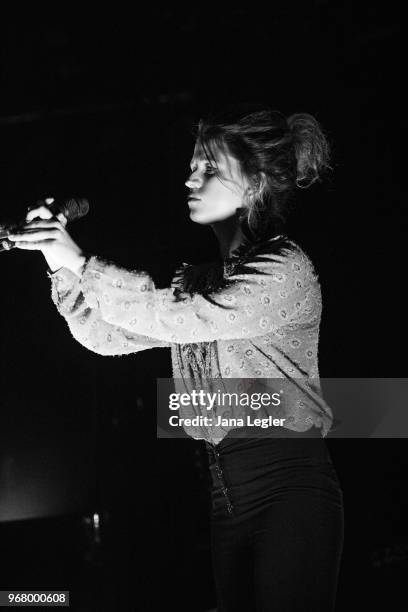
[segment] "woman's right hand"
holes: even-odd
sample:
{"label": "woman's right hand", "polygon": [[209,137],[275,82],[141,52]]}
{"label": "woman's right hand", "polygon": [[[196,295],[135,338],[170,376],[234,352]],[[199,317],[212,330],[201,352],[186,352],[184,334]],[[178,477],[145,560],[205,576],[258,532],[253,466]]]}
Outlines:
{"label": "woman's right hand", "polygon": [[51,270],[54,271],[62,267],[67,268],[77,274],[86,260],[84,252],[72,239],[65,228],[67,222],[65,217],[61,212],[54,217],[51,210],[45,205],[42,204],[34,208],[30,209],[26,216],[26,223],[8,236],[8,239],[14,243],[16,247],[25,250],[41,250]]}

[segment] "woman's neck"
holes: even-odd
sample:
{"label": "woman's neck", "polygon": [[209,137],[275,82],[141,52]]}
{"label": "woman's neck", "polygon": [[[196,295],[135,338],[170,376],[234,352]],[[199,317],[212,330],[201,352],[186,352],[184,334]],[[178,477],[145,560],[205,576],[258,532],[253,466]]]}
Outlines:
{"label": "woman's neck", "polygon": [[241,225],[237,217],[232,217],[222,221],[212,224],[212,228],[218,240],[221,257],[224,259],[231,257],[232,253],[241,245],[245,237],[242,231]]}

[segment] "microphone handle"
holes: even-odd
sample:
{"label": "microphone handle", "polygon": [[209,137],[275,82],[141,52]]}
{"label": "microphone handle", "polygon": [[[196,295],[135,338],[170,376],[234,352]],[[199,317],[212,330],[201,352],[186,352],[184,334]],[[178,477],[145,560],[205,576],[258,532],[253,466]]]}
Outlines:
{"label": "microphone handle", "polygon": [[2,239],[4,240],[0,240],[0,252],[12,250],[11,249],[17,248],[15,244],[11,241],[7,239]]}

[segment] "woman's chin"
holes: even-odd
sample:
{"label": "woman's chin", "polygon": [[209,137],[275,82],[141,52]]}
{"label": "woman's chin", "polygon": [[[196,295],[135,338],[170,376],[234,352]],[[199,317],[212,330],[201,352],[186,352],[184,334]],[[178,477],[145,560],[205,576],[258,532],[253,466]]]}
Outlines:
{"label": "woman's chin", "polygon": [[207,219],[197,211],[191,210],[190,213],[190,220],[196,223],[204,225],[210,225],[211,221]]}

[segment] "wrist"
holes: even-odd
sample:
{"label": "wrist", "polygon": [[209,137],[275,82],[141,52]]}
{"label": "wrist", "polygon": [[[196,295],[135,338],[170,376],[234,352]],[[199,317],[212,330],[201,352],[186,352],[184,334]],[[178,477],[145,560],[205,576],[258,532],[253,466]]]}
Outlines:
{"label": "wrist", "polygon": [[88,259],[88,257],[84,254],[86,253],[82,253],[80,254],[79,254],[75,261],[69,266],[69,269],[74,273],[79,276],[81,276],[84,267]]}
{"label": "wrist", "polygon": [[79,254],[68,263],[64,263],[61,267],[60,263],[54,263],[51,259],[47,259],[48,266],[51,273],[54,273],[63,268],[65,268],[69,270],[78,276],[81,276],[83,268],[89,257],[88,257],[83,253]]}

